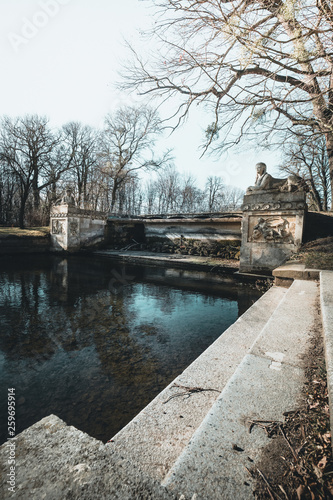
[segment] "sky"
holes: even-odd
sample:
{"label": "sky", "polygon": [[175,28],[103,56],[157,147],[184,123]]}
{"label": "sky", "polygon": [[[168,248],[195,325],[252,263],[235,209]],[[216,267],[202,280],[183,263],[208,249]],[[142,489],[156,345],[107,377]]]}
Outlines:
{"label": "sky", "polygon": [[[0,116],[7,115],[12,117],[33,114],[46,115],[50,120],[51,126],[58,127],[70,121],[77,121],[102,129],[105,115],[126,104],[135,104],[140,98],[135,94],[122,93],[115,88],[122,62],[130,57],[124,43],[124,38],[136,46],[140,43],[140,31],[145,32],[152,24],[152,0],[0,0],[0,52],[2,67],[0,86]],[[244,189],[255,182],[255,163],[262,161],[266,163],[270,173],[277,174],[277,167],[281,161],[278,152],[256,151],[250,148],[239,153],[229,152],[218,159],[205,155],[202,159],[198,146],[202,143],[204,127],[210,122],[204,111],[196,108],[191,114],[185,125],[172,134],[166,134],[157,147],[162,149],[173,148],[174,165],[181,173],[193,175],[198,181],[198,186],[203,188],[208,176],[221,176],[226,184]]]}

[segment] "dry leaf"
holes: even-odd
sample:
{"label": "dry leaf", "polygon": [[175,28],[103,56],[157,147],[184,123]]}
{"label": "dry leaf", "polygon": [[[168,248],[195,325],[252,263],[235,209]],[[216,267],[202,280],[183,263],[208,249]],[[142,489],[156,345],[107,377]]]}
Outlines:
{"label": "dry leaf", "polygon": [[324,470],[326,468],[327,462],[328,460],[326,456],[325,456],[318,462],[317,466],[320,470]]}
{"label": "dry leaf", "polygon": [[318,467],[314,464],[312,464],[313,466],[314,471],[318,479],[321,479],[323,475],[323,469],[322,469]]}
{"label": "dry leaf", "polygon": [[305,485],[301,485],[297,488],[296,492],[298,500],[305,500],[305,496],[308,490],[308,489]]}
{"label": "dry leaf", "polygon": [[330,443],[331,439],[331,432],[328,432],[322,435],[322,439],[328,444]]}

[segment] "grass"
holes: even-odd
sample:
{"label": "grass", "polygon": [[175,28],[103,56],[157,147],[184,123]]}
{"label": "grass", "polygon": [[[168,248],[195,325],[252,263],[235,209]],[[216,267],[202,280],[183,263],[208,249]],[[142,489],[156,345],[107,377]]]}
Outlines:
{"label": "grass", "polygon": [[9,238],[14,237],[14,238],[37,237],[44,237],[49,235],[50,231],[48,225],[43,227],[36,227],[21,229],[17,227],[0,227],[0,238]]}
{"label": "grass", "polygon": [[311,269],[333,270],[333,236],[325,238],[321,238],[307,243],[302,246],[300,250],[297,254],[293,255],[292,260],[305,264],[306,268]]}
{"label": "grass", "polygon": [[333,254],[329,254],[321,252],[312,252],[307,254],[305,258],[305,262],[306,268],[311,269],[316,269],[333,270]]}

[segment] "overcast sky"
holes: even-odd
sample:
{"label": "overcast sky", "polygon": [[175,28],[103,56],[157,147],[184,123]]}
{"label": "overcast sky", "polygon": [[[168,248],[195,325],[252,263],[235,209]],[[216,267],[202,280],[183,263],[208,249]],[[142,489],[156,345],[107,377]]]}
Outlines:
{"label": "overcast sky", "polygon": [[[138,30],[144,31],[151,25],[152,1],[128,0],[0,0],[0,45],[2,69],[1,74],[0,115],[19,116],[29,113],[35,113],[48,116],[52,126],[60,126],[70,121],[77,121],[97,127],[102,127],[105,114],[124,104],[137,102],[137,95],[122,95],[113,85],[119,78],[118,73],[122,59],[129,58],[123,43],[124,38],[135,44],[140,40]],[[193,174],[198,180],[199,187],[203,187],[208,175],[220,175],[226,183],[245,189],[248,185],[253,184],[255,175],[254,166],[257,161],[267,162],[269,172],[273,173],[281,160],[277,153],[260,153],[250,150],[237,155],[231,154],[225,155],[217,161],[207,156],[201,158],[197,147],[202,140],[203,130],[210,122],[204,111],[193,112],[185,126],[161,142],[160,147],[174,147],[175,165],[179,171]]]}

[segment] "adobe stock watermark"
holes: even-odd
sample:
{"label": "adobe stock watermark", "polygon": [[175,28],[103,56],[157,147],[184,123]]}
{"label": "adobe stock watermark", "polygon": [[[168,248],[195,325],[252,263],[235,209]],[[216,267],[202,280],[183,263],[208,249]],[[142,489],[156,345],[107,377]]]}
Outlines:
{"label": "adobe stock watermark", "polygon": [[61,11],[61,7],[69,4],[73,0],[40,0],[39,5],[40,9],[33,14],[30,19],[26,17],[22,18],[22,24],[19,33],[15,32],[10,32],[8,35],[8,39],[14,50],[18,52],[21,47],[29,43],[29,41],[36,37],[38,34],[49,22],[53,18]]}
{"label": "adobe stock watermark", "polygon": [[113,269],[111,272],[112,277],[109,282],[108,285],[108,290],[113,294],[118,294],[122,288],[122,287],[127,285],[136,278],[134,277],[136,276],[126,275],[126,271],[123,267],[120,274],[117,270]]}
{"label": "adobe stock watermark", "polygon": [[8,421],[7,425],[8,429],[8,436],[6,444],[7,460],[8,469],[7,476],[7,488],[10,493],[15,493],[16,483],[16,444],[15,440],[16,432],[16,403],[15,388],[8,388]]}
{"label": "adobe stock watermark", "polygon": [[231,161],[221,167],[220,165],[217,165],[216,168],[213,168],[218,176],[222,178],[224,184],[227,185],[233,185],[235,181],[235,179],[239,177],[242,173],[242,169],[241,164],[235,161]]}

